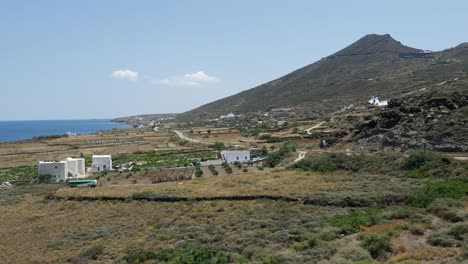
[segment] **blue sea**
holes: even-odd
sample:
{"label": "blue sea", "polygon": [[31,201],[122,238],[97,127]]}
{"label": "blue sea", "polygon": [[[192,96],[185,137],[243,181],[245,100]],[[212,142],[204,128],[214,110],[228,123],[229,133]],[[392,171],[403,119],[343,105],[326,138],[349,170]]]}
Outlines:
{"label": "blue sea", "polygon": [[67,133],[68,132],[78,134],[88,134],[103,130],[110,130],[114,128],[127,128],[131,127],[125,124],[112,122],[108,119],[93,119],[91,120],[55,120],[33,121],[0,121],[0,142],[6,142],[30,139],[36,136],[58,135]]}

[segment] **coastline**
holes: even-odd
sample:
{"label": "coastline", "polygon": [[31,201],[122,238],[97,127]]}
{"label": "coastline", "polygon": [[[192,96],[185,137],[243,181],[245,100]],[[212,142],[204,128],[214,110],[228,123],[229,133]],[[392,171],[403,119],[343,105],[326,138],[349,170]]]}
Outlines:
{"label": "coastline", "polygon": [[113,119],[78,119],[74,120],[22,120],[0,121],[0,144],[5,143],[11,143],[23,141],[52,138],[57,137],[55,138],[77,135],[86,135],[96,133],[100,131],[106,131],[116,129],[127,129],[132,127],[129,124],[117,122]]}

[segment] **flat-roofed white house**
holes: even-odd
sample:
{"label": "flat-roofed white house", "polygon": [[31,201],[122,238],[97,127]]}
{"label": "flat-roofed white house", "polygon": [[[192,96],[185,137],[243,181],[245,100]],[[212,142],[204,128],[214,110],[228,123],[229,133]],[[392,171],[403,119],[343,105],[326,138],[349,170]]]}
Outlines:
{"label": "flat-roofed white house", "polygon": [[92,158],[92,168],[91,166],[92,171],[103,171],[112,170],[112,159],[111,155],[93,155]]}
{"label": "flat-roofed white house", "polygon": [[236,162],[245,163],[249,162],[251,160],[249,151],[222,151],[220,152],[222,160],[227,163],[232,163]]}
{"label": "flat-roofed white house", "polygon": [[85,168],[85,162],[84,158],[68,158],[61,161],[39,161],[38,168],[38,175],[50,175],[52,178],[52,180],[59,181],[65,181],[72,178],[81,178],[86,177]]}

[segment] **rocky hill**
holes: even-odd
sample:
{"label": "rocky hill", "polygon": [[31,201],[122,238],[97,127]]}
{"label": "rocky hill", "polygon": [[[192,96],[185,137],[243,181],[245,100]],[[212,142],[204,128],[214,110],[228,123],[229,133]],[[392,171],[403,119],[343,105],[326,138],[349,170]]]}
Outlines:
{"label": "rocky hill", "polygon": [[442,152],[468,152],[468,73],[460,73],[460,76],[441,83],[431,89],[397,99],[390,100],[388,108],[383,109],[376,114],[369,116],[357,124],[355,132],[351,139],[359,149],[375,151],[387,149],[399,150],[418,149],[424,149]]}
{"label": "rocky hill", "polygon": [[405,46],[388,35],[367,35],[351,45],[329,56],[277,79],[229,97],[207,104],[177,116],[181,120],[204,120],[217,117],[232,112],[239,114],[243,113],[262,112],[279,107],[293,107],[297,113],[299,118],[311,118],[330,114],[352,103],[365,103],[371,95],[375,95],[383,99],[389,99],[445,81],[458,72],[466,72],[468,68],[468,46],[463,44],[451,49],[439,52],[425,52],[421,50]]}

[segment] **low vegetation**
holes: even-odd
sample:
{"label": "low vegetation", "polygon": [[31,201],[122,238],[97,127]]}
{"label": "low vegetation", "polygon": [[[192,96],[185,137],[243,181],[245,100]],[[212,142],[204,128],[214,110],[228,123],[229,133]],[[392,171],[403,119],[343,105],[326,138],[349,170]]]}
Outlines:
{"label": "low vegetation", "polygon": [[6,181],[20,181],[29,180],[33,178],[37,178],[39,176],[37,171],[37,167],[29,166],[24,166],[20,167],[17,167],[4,169],[0,169],[0,183]]}
{"label": "low vegetation", "polygon": [[217,152],[204,150],[200,151],[187,150],[183,151],[158,151],[140,152],[136,152],[132,154],[121,154],[113,155],[113,164],[123,164],[133,162],[137,163],[142,165],[134,165],[134,167],[144,168],[153,167],[176,166],[188,166],[194,164],[198,162],[202,159],[215,159],[217,156]]}
{"label": "low vegetation", "polygon": [[296,144],[292,142],[287,142],[277,151],[271,152],[267,155],[266,160],[270,167],[275,167],[281,163],[289,154],[295,151],[296,151]]}

